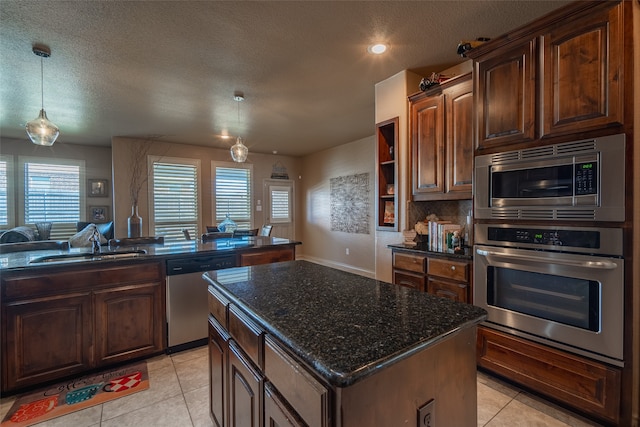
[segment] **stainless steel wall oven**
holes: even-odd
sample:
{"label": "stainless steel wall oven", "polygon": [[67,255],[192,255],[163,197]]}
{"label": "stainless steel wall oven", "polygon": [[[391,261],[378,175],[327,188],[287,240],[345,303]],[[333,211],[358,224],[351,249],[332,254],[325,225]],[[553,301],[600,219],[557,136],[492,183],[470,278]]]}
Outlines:
{"label": "stainless steel wall oven", "polygon": [[623,366],[624,270],[622,228],[571,227],[477,224],[475,229],[476,245],[474,249],[474,302],[488,311],[486,325],[522,337],[618,366]]}

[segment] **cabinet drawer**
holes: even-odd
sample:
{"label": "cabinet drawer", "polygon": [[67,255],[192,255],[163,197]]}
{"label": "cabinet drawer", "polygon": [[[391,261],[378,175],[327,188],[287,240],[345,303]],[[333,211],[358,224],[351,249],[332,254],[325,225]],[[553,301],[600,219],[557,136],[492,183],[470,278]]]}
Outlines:
{"label": "cabinet drawer", "polygon": [[278,391],[291,406],[295,408],[306,424],[312,427],[323,427],[329,425],[329,391],[283,350],[271,339],[267,336],[265,340],[265,376],[271,381]]}
{"label": "cabinet drawer", "polygon": [[255,365],[262,370],[263,368],[263,347],[264,331],[244,314],[241,310],[234,305],[230,303],[228,313],[228,330],[231,336],[240,346]]}
{"label": "cabinet drawer", "polygon": [[209,313],[226,329],[228,328],[227,315],[227,311],[229,304],[229,300],[226,298],[217,290],[212,286],[208,286],[208,303]]}
{"label": "cabinet drawer", "polygon": [[295,260],[295,248],[283,248],[282,249],[268,250],[264,251],[243,253],[239,255],[240,259],[239,264],[241,266],[248,266]]}
{"label": "cabinet drawer", "polygon": [[428,274],[430,275],[466,282],[469,280],[469,267],[468,263],[448,260],[444,259],[430,258],[428,261]]}
{"label": "cabinet drawer", "polygon": [[425,273],[425,263],[426,257],[418,255],[409,254],[403,253],[393,253],[393,267],[399,269],[411,271],[421,273]]}
{"label": "cabinet drawer", "polygon": [[460,302],[468,303],[470,302],[469,293],[469,284],[458,282],[452,282],[429,278],[427,286],[427,292],[434,295]]}

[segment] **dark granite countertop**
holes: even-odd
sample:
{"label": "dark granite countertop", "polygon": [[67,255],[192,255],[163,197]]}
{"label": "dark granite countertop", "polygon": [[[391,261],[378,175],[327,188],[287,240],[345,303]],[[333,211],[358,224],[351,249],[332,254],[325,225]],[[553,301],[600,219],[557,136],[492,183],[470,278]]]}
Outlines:
{"label": "dark granite countertop", "polygon": [[472,248],[466,246],[462,248],[463,252],[459,253],[455,253],[452,251],[445,252],[428,250],[426,242],[424,243],[418,243],[415,245],[408,245],[401,243],[388,245],[388,247],[397,250],[404,252],[413,253],[431,256],[436,256],[454,258],[462,259],[467,260],[471,260],[473,256]]}
{"label": "dark granite countertop", "polygon": [[[169,259],[174,258],[189,257],[196,254],[219,254],[234,251],[252,250],[275,246],[294,244],[300,244],[300,242],[281,238],[256,236],[257,237],[243,237],[215,240],[205,243],[194,240],[171,243],[163,245],[145,245],[111,248],[106,245],[102,245],[102,252],[113,253],[125,252],[133,250],[141,250],[145,252],[136,254],[125,260]],[[108,256],[83,258],[79,257],[70,259],[62,257],[54,262],[36,262],[44,257],[63,255],[77,255],[90,252],[90,248],[73,248],[69,250],[43,250],[19,252],[0,254],[0,270],[3,271],[74,265],[81,263],[99,263],[121,261],[125,258],[112,258]]]}
{"label": "dark granite countertop", "polygon": [[457,331],[485,320],[486,312],[481,308],[453,301],[403,287],[304,261],[292,261],[249,267],[243,267],[207,272],[203,276],[251,317],[269,333],[283,343],[331,384],[338,387],[345,387],[391,364],[441,340]]}

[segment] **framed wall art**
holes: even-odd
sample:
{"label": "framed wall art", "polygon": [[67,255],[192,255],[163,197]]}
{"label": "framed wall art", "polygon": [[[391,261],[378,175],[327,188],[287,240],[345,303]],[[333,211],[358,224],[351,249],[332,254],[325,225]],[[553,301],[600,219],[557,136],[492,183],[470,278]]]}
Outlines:
{"label": "framed wall art", "polygon": [[88,179],[87,194],[88,197],[108,197],[108,179]]}
{"label": "framed wall art", "polygon": [[109,208],[106,206],[89,206],[89,220],[94,223],[101,222],[105,222],[108,220],[108,216]]}

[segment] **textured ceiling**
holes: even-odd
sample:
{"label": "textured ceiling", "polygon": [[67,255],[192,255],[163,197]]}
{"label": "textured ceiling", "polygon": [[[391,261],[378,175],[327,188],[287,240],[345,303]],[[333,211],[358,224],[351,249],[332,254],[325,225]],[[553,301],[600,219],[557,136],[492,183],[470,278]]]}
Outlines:
{"label": "textured ceiling", "polygon": [[[52,57],[44,60],[44,105],[50,120],[60,127],[61,134],[57,142],[108,146],[113,136],[157,137],[163,140],[226,148],[234,143],[219,138],[222,133],[243,137],[251,152],[272,153],[275,149],[281,154],[300,156],[359,139],[374,134],[374,85],[406,68],[424,76],[464,60],[455,54],[458,42],[483,37],[496,37],[564,5],[567,1],[356,1],[242,2],[232,1],[28,1],[0,0],[0,136],[25,139],[24,124],[37,116],[41,104],[40,59],[30,51],[34,43],[49,45]],[[366,47],[376,41],[386,41],[391,49],[383,56],[368,55]],[[239,104],[233,100],[234,91],[244,91],[246,100]]]}

